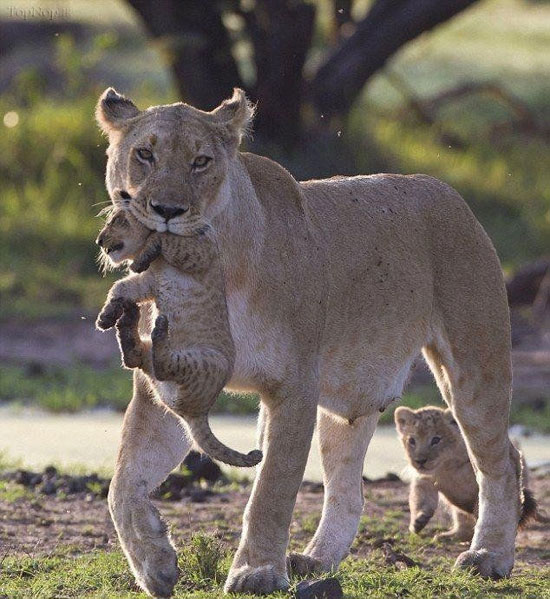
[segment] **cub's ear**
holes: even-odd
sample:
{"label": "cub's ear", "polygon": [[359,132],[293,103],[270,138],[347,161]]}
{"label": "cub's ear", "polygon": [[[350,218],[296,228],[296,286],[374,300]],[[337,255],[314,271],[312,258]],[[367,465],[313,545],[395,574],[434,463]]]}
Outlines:
{"label": "cub's ear", "polygon": [[250,133],[252,121],[254,115],[255,109],[254,105],[247,99],[244,91],[238,88],[234,88],[233,95],[230,99],[226,100],[210,113],[215,118],[215,122],[222,127],[222,132],[228,143],[236,149],[240,144],[242,137]]}
{"label": "cub's ear", "polygon": [[127,120],[137,116],[140,112],[133,102],[117,92],[114,88],[110,87],[100,97],[96,107],[96,119],[101,129],[107,134],[112,131],[121,129]]}
{"label": "cub's ear", "polygon": [[451,409],[445,409],[443,415],[444,413],[444,418],[447,423],[458,427],[458,424]]}
{"label": "cub's ear", "polygon": [[408,424],[414,420],[415,416],[414,411],[407,407],[401,406],[396,409],[394,413],[394,420],[398,431],[401,432]]}

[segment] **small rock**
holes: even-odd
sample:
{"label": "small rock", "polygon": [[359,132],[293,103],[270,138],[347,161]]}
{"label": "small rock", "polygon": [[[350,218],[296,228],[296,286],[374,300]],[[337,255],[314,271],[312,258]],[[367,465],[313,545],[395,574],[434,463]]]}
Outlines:
{"label": "small rock", "polygon": [[190,472],[194,481],[204,480],[211,483],[215,483],[223,477],[222,472],[219,466],[208,456],[192,450],[186,457],[183,463]]}
{"label": "small rock", "polygon": [[17,470],[14,477],[14,482],[26,486],[30,486],[33,474],[30,472],[26,470]]}
{"label": "small rock", "polygon": [[296,588],[295,595],[295,599],[342,599],[343,595],[342,589],[339,581],[335,578],[328,578],[320,580],[303,581],[298,584]]}
{"label": "small rock", "polygon": [[57,489],[55,484],[53,480],[49,479],[44,481],[42,485],[39,488],[39,490],[42,494],[47,495],[52,495],[56,494]]}
{"label": "small rock", "polygon": [[49,465],[51,466],[47,466],[44,470],[44,476],[49,479],[52,478],[56,477],[58,473],[57,469],[53,466]]}

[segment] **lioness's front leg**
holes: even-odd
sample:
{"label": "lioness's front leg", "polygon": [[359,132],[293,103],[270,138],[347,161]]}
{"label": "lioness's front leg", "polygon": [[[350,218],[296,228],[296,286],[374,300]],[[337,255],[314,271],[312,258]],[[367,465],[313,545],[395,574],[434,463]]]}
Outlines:
{"label": "lioness's front leg", "polygon": [[289,537],[289,528],[298,490],[301,483],[310,447],[315,420],[318,388],[316,383],[285,385],[274,394],[262,397],[266,422],[263,447],[264,459],[254,483],[252,493],[243,518],[243,534],[225,585],[225,592],[248,592],[262,594],[288,588],[289,584],[286,566],[286,553]]}
{"label": "lioness's front leg", "polygon": [[124,418],[121,443],[114,474],[110,487],[108,499],[110,512],[123,550],[139,585],[154,597],[170,597],[178,577],[177,558],[166,528],[157,509],[150,500],[149,495],[183,459],[191,446],[191,441],[180,419],[163,405],[153,399],[146,377],[137,369],[134,373],[134,395]]}

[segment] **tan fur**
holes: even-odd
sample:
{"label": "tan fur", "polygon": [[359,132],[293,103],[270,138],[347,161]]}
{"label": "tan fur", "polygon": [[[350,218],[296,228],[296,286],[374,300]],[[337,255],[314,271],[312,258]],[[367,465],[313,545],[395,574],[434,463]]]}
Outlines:
{"label": "tan fur", "polygon": [[[436,535],[436,538],[455,538],[462,541],[470,541],[473,535],[475,523],[477,517],[479,488],[463,437],[451,410],[428,406],[415,411],[405,407],[397,408],[394,415],[395,423],[409,463],[416,470],[411,484],[409,497],[410,513],[410,531],[418,533],[425,527],[437,508],[439,495],[443,497],[452,515],[453,525],[449,531]],[[526,488],[528,484],[528,467],[521,454],[521,492],[519,496],[522,508],[518,524],[522,525],[530,518],[536,516],[536,503],[532,495]]]}
{"label": "tan fur", "polygon": [[[261,452],[256,451],[246,456],[224,446],[212,434],[208,425],[207,414],[230,377],[234,361],[235,350],[229,327],[224,283],[215,238],[208,224],[197,225],[184,236],[161,233],[151,233],[130,213],[121,208],[113,213],[98,237],[98,242],[114,265],[132,258],[131,269],[141,274],[131,274],[113,285],[97,320],[98,328],[105,330],[117,325],[119,339],[125,365],[130,368],[141,368],[151,379],[157,389],[157,381],[172,381],[177,383],[177,390],[169,408],[188,422],[193,437],[201,449],[215,458],[235,466],[253,466],[261,459]],[[160,314],[157,318],[151,341],[141,340],[138,329],[139,315],[136,304],[153,300]]]}
{"label": "tan fur", "polygon": [[[237,355],[229,388],[257,390],[262,400],[259,436],[264,454],[244,516],[243,535],[226,584],[226,590],[265,593],[289,586],[285,554],[293,508],[309,451],[316,413],[319,420],[325,484],[325,503],[319,528],[299,561],[303,568],[333,569],[345,557],[356,532],[362,508],[361,475],[364,454],[381,410],[401,394],[414,357],[422,350],[464,434],[475,464],[479,488],[479,515],[471,547],[458,558],[457,566],[472,567],[485,576],[508,576],[514,563],[514,543],[519,516],[520,460],[507,435],[511,385],[510,334],[507,301],[500,264],[489,239],[460,196],[446,184],[426,176],[374,175],[298,183],[283,167],[263,157],[238,152],[238,141],[251,116],[242,91],[210,114],[181,103],[140,111],[110,89],[98,103],[99,122],[109,137],[107,188],[116,203],[122,190],[128,193],[127,208],[152,231],[179,233],[186,215],[164,219],[153,208],[159,202],[204,216],[215,229],[224,273],[230,326]],[[146,450],[132,440],[140,434],[133,420],[128,421],[110,495],[111,510],[122,544],[133,552],[132,565],[143,587],[151,593],[170,595],[174,573],[168,558],[161,569],[158,546],[147,541],[147,530],[128,523],[127,511],[135,500],[143,511],[139,479],[130,465],[150,462],[150,473],[141,468],[138,476],[148,481],[167,475],[166,465],[154,466],[154,458],[167,440],[150,443]],[[147,168],[137,163],[136,150],[149,143],[155,158]],[[197,157],[207,154],[213,159],[199,174],[192,166]],[[133,403],[140,403],[146,391],[138,378]]]}

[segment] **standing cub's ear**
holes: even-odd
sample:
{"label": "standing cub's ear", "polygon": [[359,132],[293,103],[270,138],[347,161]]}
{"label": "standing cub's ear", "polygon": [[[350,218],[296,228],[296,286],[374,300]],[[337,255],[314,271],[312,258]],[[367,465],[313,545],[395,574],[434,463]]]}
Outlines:
{"label": "standing cub's ear", "polygon": [[404,428],[408,424],[414,420],[415,416],[414,411],[407,407],[401,406],[396,409],[394,413],[394,420],[398,431],[402,432]]}
{"label": "standing cub's ear", "polygon": [[234,88],[233,95],[230,99],[226,100],[219,106],[210,113],[214,118],[216,123],[221,126],[223,135],[226,139],[228,144],[237,148],[241,141],[242,137],[250,132],[252,120],[254,115],[254,105],[247,99],[244,91],[238,88]]}
{"label": "standing cub's ear", "polygon": [[140,112],[133,102],[117,92],[114,88],[108,88],[101,96],[96,107],[96,119],[103,132],[108,133],[112,131],[121,129],[124,125],[126,121],[138,115]]}
{"label": "standing cub's ear", "polygon": [[454,425],[458,427],[458,423],[456,421],[453,413],[451,409],[447,408],[443,411],[444,419],[448,424]]}

